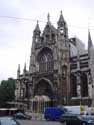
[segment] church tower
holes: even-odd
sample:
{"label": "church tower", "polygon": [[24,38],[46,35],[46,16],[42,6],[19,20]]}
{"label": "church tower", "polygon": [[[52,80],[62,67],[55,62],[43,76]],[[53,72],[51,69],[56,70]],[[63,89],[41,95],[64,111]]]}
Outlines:
{"label": "church tower", "polygon": [[58,73],[61,77],[59,84],[61,85],[59,85],[60,89],[57,91],[60,92],[60,98],[64,98],[61,100],[60,100],[62,105],[62,103],[68,104],[68,102],[70,94],[70,71],[69,56],[69,45],[68,34],[68,30],[66,22],[63,17],[62,12],[61,10],[61,14],[58,22],[57,24],[58,24],[57,34],[58,32],[57,37],[58,54],[59,60],[57,60],[61,63],[57,65],[59,65],[60,66],[58,70]]}

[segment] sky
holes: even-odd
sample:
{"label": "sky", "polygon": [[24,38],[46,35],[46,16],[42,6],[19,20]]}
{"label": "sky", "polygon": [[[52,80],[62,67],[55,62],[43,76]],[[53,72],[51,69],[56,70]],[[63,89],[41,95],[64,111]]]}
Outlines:
{"label": "sky", "polygon": [[[50,13],[50,20],[52,24],[56,27],[57,27],[57,22],[59,18],[61,9],[63,14],[63,15],[68,25],[69,38],[70,37],[76,36],[84,42],[86,47],[87,47],[88,37],[88,28],[90,29],[91,37],[94,45],[94,0],[0,0],[0,59],[0,81],[8,79],[10,77],[16,78],[17,74],[18,64],[20,64],[21,68],[21,73],[23,72],[24,64],[25,62],[27,66],[27,71],[29,68],[30,54],[31,50],[32,40],[33,31],[36,25],[38,19],[39,21],[40,28],[43,32],[43,29],[47,21],[47,14]],[[17,18],[12,18],[15,17]]]}

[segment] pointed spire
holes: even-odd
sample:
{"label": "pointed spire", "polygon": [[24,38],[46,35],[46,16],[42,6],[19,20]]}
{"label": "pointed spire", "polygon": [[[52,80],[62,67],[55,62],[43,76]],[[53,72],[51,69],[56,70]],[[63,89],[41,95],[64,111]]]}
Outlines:
{"label": "pointed spire", "polygon": [[62,10],[59,18],[59,21],[57,22],[58,26],[58,28],[63,27],[67,24],[66,23],[63,16],[62,12]]}
{"label": "pointed spire", "polygon": [[35,31],[36,32],[40,32],[39,23],[38,19],[37,22],[34,32]]}
{"label": "pointed spire", "polygon": [[64,22],[64,18],[62,13],[62,9],[61,11],[60,14],[61,12],[60,17],[58,22]]}
{"label": "pointed spire", "polygon": [[91,38],[90,31],[88,29],[88,51],[93,45]]}
{"label": "pointed spire", "polygon": [[47,19],[47,25],[51,26],[50,18],[50,14],[48,12]]}

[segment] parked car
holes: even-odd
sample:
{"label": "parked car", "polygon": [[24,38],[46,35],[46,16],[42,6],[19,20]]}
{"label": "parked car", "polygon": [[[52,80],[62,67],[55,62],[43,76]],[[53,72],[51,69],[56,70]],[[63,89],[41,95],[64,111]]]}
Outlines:
{"label": "parked car", "polygon": [[60,122],[62,122],[64,125],[64,123],[68,125],[71,125],[69,124],[74,125],[94,125],[94,120],[92,119],[91,119],[84,117],[84,119],[81,115],[75,114],[66,114],[62,116],[61,115]]}
{"label": "parked car", "polygon": [[46,107],[44,114],[44,118],[47,120],[53,120],[51,121],[55,120],[55,121],[59,120],[62,115],[63,114],[67,111],[66,110],[65,108],[53,107],[48,107],[47,109]]}
{"label": "parked car", "polygon": [[14,115],[13,117],[17,119],[26,119],[31,120],[32,117],[29,115],[25,114],[21,112],[19,112],[15,114]]}
{"label": "parked car", "polygon": [[20,125],[20,123],[11,117],[0,117],[0,125]]}
{"label": "parked car", "polygon": [[82,115],[82,118],[85,120],[90,120],[94,121],[94,116],[92,115]]}

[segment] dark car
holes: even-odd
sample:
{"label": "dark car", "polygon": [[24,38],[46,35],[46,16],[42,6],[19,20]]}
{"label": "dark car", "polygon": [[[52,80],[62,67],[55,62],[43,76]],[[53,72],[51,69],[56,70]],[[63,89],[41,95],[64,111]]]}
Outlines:
{"label": "dark car", "polygon": [[64,123],[67,125],[94,125],[94,120],[89,118],[89,119],[84,117],[84,119],[81,115],[73,114],[67,114],[63,115],[60,119],[60,123],[61,121],[64,125]]}
{"label": "dark car", "polygon": [[14,113],[14,118],[19,119],[26,119],[31,120],[32,117],[29,115],[19,112],[15,114]]}
{"label": "dark car", "polygon": [[11,117],[0,117],[0,125],[20,125],[20,123],[16,121],[16,120]]}

